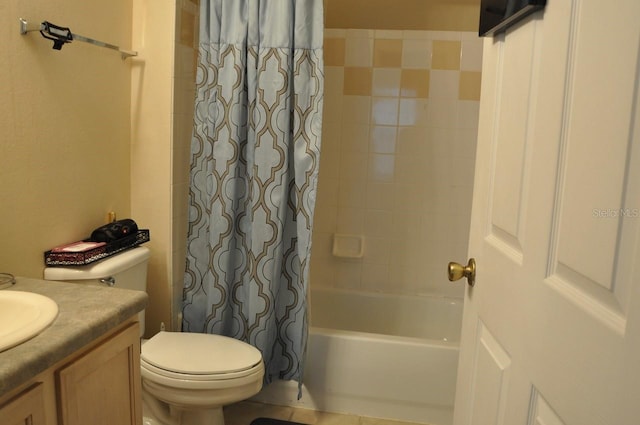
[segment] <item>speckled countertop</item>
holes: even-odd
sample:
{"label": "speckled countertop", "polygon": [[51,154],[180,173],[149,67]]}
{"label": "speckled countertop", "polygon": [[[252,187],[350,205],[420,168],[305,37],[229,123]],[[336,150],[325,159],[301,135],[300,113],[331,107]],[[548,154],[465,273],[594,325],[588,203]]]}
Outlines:
{"label": "speckled countertop", "polygon": [[17,277],[17,283],[3,292],[12,290],[38,293],[54,300],[58,304],[59,310],[58,316],[50,326],[37,336],[15,347],[0,353],[0,396],[20,385],[109,331],[144,309],[147,303],[147,294],[143,292],[116,288],[95,286],[73,283],[48,281]]}

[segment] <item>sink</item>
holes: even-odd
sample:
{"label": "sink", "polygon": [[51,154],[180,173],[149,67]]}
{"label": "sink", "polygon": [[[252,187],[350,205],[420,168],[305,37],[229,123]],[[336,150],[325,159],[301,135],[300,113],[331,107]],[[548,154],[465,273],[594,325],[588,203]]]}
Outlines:
{"label": "sink", "polygon": [[32,338],[48,327],[55,319],[58,313],[58,307],[56,303],[48,297],[38,294],[20,291],[12,291],[6,290],[0,292],[0,352],[16,346]]}

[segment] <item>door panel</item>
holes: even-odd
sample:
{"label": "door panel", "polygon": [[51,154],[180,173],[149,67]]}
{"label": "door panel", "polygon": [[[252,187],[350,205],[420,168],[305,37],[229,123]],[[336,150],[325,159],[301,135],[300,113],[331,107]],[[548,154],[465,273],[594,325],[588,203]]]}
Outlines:
{"label": "door panel", "polygon": [[454,425],[528,424],[635,425],[640,414],[640,293],[640,140],[639,95],[640,1],[623,0],[610,4],[594,0],[549,1],[545,10],[532,16],[499,37],[484,40],[482,94],[469,253],[477,262],[476,286],[466,290]]}
{"label": "door panel", "polygon": [[[513,34],[519,39],[513,43],[505,44],[498,48],[496,59],[498,63],[497,72],[500,78],[494,95],[500,100],[495,107],[494,122],[499,123],[492,136],[496,138],[493,144],[495,168],[490,195],[492,199],[490,236],[497,246],[504,245],[519,263],[522,259],[523,220],[525,215],[526,188],[525,177],[528,162],[529,146],[528,124],[530,117],[531,87],[521,83],[523,77],[529,79],[533,71],[535,29],[530,27]],[[512,56],[514,48],[527,50],[532,53],[523,57],[518,61],[505,61],[504,58]]]}
{"label": "door panel", "polygon": [[475,350],[476,365],[475,370],[476,375],[473,382],[475,396],[472,407],[472,424],[476,425],[491,424],[504,424],[504,411],[508,388],[511,360],[509,356],[487,329],[484,325],[480,324]]}
{"label": "door panel", "polygon": [[536,391],[534,391],[532,396],[531,413],[528,425],[566,425],[557,415],[542,396]]}

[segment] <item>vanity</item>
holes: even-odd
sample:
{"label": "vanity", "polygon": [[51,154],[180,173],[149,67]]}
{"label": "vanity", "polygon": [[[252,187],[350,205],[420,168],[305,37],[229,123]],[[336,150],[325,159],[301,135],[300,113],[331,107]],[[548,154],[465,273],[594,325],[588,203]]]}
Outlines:
{"label": "vanity", "polygon": [[24,278],[17,278],[17,283],[5,291],[23,291],[43,295],[58,303],[58,315],[51,325],[33,338],[0,353],[0,424],[7,425],[114,425],[137,425],[142,423],[142,408],[140,376],[140,337],[138,315],[147,305],[147,294],[139,291]]}

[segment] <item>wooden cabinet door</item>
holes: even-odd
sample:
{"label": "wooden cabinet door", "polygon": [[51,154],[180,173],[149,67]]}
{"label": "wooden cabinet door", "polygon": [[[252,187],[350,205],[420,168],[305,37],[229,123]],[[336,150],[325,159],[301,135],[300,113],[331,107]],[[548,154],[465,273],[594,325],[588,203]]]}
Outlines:
{"label": "wooden cabinet door", "polygon": [[0,407],[0,424],[5,425],[46,425],[44,394],[42,383],[38,383],[28,389],[4,405]]}
{"label": "wooden cabinet door", "polygon": [[139,324],[135,323],[128,327],[67,366],[58,371],[60,425],[140,425],[142,421],[142,406],[141,397]]}

